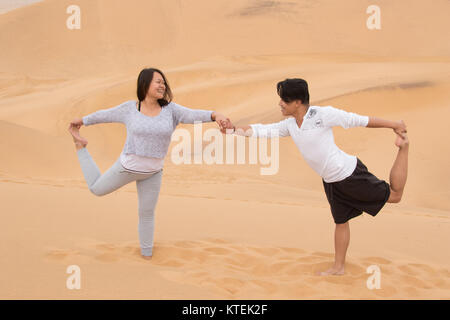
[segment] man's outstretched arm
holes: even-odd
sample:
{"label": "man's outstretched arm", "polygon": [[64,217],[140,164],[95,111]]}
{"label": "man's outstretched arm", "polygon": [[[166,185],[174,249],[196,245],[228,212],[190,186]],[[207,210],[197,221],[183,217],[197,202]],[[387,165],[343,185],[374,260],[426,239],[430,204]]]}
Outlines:
{"label": "man's outstretched arm", "polygon": [[286,121],[284,120],[277,123],[265,124],[257,124],[238,126],[233,125],[228,117],[225,121],[223,121],[221,126],[222,128],[221,132],[228,134],[235,134],[250,137],[272,138],[275,137],[285,137],[290,135],[289,131],[286,124]]}
{"label": "man's outstretched arm", "polygon": [[253,135],[253,131],[250,125],[239,126],[235,126],[228,117],[226,120],[221,120],[220,123],[221,128],[221,132],[227,134],[236,134],[249,137]]}
{"label": "man's outstretched arm", "polygon": [[369,117],[369,121],[367,127],[370,128],[388,128],[392,129],[398,134],[407,132],[407,128],[405,124],[402,120],[400,121],[395,121],[387,120],[375,117]]}
{"label": "man's outstretched arm", "polygon": [[406,133],[406,126],[403,121],[395,121],[387,120],[375,117],[363,116],[355,113],[349,112],[329,106],[323,108],[325,117],[324,120],[325,125],[331,127],[336,126],[340,126],[346,129],[349,128],[362,126],[370,128],[389,128],[394,130],[396,134]]}

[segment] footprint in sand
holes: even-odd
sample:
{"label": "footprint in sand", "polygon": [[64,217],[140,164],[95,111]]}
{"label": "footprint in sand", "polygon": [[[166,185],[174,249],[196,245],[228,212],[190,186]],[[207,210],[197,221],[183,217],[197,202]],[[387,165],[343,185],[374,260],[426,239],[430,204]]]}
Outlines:
{"label": "footprint in sand", "polygon": [[104,253],[95,256],[95,259],[104,262],[115,262],[120,260],[119,256],[115,255],[115,254],[108,253]]}
{"label": "footprint in sand", "polygon": [[80,255],[80,252],[76,250],[55,249],[50,249],[45,255],[47,259],[52,260],[61,261],[71,257]]}
{"label": "footprint in sand", "polygon": [[[219,292],[228,294],[234,298],[243,292],[253,292],[257,295],[266,296],[275,296],[285,288],[290,287],[289,291],[301,292],[301,284],[297,283],[293,288],[292,282],[302,276],[313,274],[314,264],[305,262],[309,259],[315,262],[321,261],[325,264],[330,264],[329,258],[332,254],[322,252],[306,255],[304,250],[294,248],[262,247],[238,245],[221,240],[215,239],[208,241],[199,241],[196,246],[192,241],[188,246],[179,242],[169,246],[160,246],[160,250],[165,252],[161,257],[153,261],[160,266],[175,267],[174,262],[183,262],[184,277],[181,282],[211,287]],[[180,282],[180,277],[176,276],[172,278],[170,273],[163,272],[163,276],[171,281]],[[201,260],[192,258],[196,256],[206,256]],[[299,259],[304,259],[302,264]]]}
{"label": "footprint in sand", "polygon": [[51,249],[44,255],[47,259],[55,261],[65,261],[72,258],[87,260],[93,259],[94,260],[104,262],[116,262],[122,260],[129,260],[139,261],[143,260],[140,253],[140,249],[138,245],[134,246],[130,245],[120,245],[104,243],[96,243],[98,244],[87,245],[76,250],[72,249]]}
{"label": "footprint in sand", "polygon": [[387,265],[391,264],[391,261],[380,257],[369,257],[367,258],[363,258],[362,261],[371,265]]}
{"label": "footprint in sand", "polygon": [[[333,264],[334,254],[325,252],[310,252],[297,248],[245,245],[215,238],[195,241],[156,242],[151,260],[142,259],[138,242],[121,244],[93,242],[75,250],[51,249],[46,254],[46,258],[53,261],[65,262],[70,257],[84,258],[103,263],[122,263],[130,262],[151,265],[165,278],[174,282],[200,286],[216,292],[227,298],[251,298],[255,297],[274,298],[284,297],[295,298],[305,298],[331,296],[343,298],[363,298],[427,297],[426,292],[432,289],[450,290],[447,279],[450,275],[449,269],[436,268],[423,264],[399,264],[381,257],[366,257],[347,261],[345,275],[323,277],[315,276],[315,272],[327,269]],[[381,290],[368,290],[366,282],[369,276],[365,269],[372,264],[380,266],[382,274]]]}

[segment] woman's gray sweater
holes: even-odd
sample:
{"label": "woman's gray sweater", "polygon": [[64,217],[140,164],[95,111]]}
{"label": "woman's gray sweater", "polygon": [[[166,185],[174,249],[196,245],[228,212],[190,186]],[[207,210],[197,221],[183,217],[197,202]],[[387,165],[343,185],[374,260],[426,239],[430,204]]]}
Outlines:
{"label": "woman's gray sweater", "polygon": [[197,110],[187,108],[172,102],[162,108],[159,114],[153,117],[147,116],[137,110],[136,104],[136,100],[130,100],[112,108],[97,111],[82,118],[84,126],[100,123],[111,123],[116,122],[125,124],[127,131],[127,138],[122,153],[127,154],[135,154],[141,156],[160,158],[164,158],[167,153],[171,139],[171,135],[179,123],[212,122],[211,115],[213,111]]}

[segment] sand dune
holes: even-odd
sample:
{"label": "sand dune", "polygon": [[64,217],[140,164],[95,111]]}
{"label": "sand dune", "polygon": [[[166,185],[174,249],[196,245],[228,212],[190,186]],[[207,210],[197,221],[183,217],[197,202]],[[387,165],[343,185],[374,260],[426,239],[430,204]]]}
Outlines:
{"label": "sand dune", "polygon": [[[73,3],[68,0],[48,0],[4,14],[0,22],[0,37],[4,51],[0,69],[7,73],[51,77],[79,77],[90,75],[114,74],[131,71],[135,73],[145,64],[170,66],[180,65],[218,55],[234,55],[243,56],[268,54],[329,53],[375,55],[386,57],[417,57],[442,56],[447,58],[450,52],[449,33],[446,17],[448,1],[438,0],[426,8],[427,18],[423,18],[424,4],[419,0],[383,4],[382,29],[378,33],[371,32],[365,26],[367,2],[351,1],[344,6],[331,0],[311,1],[262,1],[252,0],[216,1],[191,3],[183,1],[153,1],[133,0],[124,5],[123,1],[117,0],[101,1],[81,0],[76,3],[82,10],[82,25],[80,31],[66,29],[66,8]],[[439,41],[427,34],[437,32]]]}
{"label": "sand dune", "polygon": [[[99,298],[176,299],[448,299],[450,295],[449,224],[450,148],[446,140],[447,119],[450,115],[450,30],[447,16],[449,1],[435,0],[432,5],[419,1],[381,2],[382,30],[370,31],[365,27],[366,9],[372,2],[354,0],[339,4],[332,0],[310,1],[157,1],[79,0],[83,22],[79,31],[66,29],[68,0],[47,0],[0,15],[0,148],[0,182],[2,230],[0,238],[0,297],[8,299],[95,299]],[[175,165],[170,158],[173,143],[165,160],[163,184],[157,209],[154,257],[150,262],[140,258],[137,236],[137,194],[134,182],[104,197],[95,197],[86,186],[67,127],[71,120],[134,98],[137,72],[152,65],[165,71],[178,103],[189,107],[215,110],[224,113],[238,124],[267,123],[281,120],[275,83],[288,77],[302,77],[309,81],[312,105],[330,105],[361,114],[406,121],[411,142],[408,183],[401,204],[388,204],[375,219],[365,214],[353,221],[346,276],[318,278],[314,272],[332,265],[334,226],[320,178],[308,167],[290,138],[280,139],[279,172],[275,175],[260,175],[261,164]],[[393,133],[389,130],[357,128],[348,130],[334,129],[336,143],[347,153],[357,155],[377,177],[387,180],[396,152]],[[81,134],[89,140],[88,148],[103,173],[118,158],[127,134],[122,124],[103,124],[82,128]],[[66,267],[75,264],[82,268],[82,290],[66,289]],[[378,264],[382,273],[381,290],[367,289],[367,267]],[[179,125],[192,132],[192,125]],[[216,124],[206,124],[204,128],[214,128]]]}

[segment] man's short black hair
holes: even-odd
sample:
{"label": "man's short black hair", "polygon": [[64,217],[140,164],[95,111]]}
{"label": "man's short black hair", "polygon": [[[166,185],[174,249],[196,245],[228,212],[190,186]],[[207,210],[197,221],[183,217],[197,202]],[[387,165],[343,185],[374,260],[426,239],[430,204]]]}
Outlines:
{"label": "man's short black hair", "polygon": [[309,96],[308,85],[306,81],[302,79],[296,78],[288,79],[281,81],[277,84],[277,90],[278,94],[283,101],[287,103],[297,100],[301,100],[303,104],[309,106]]}

